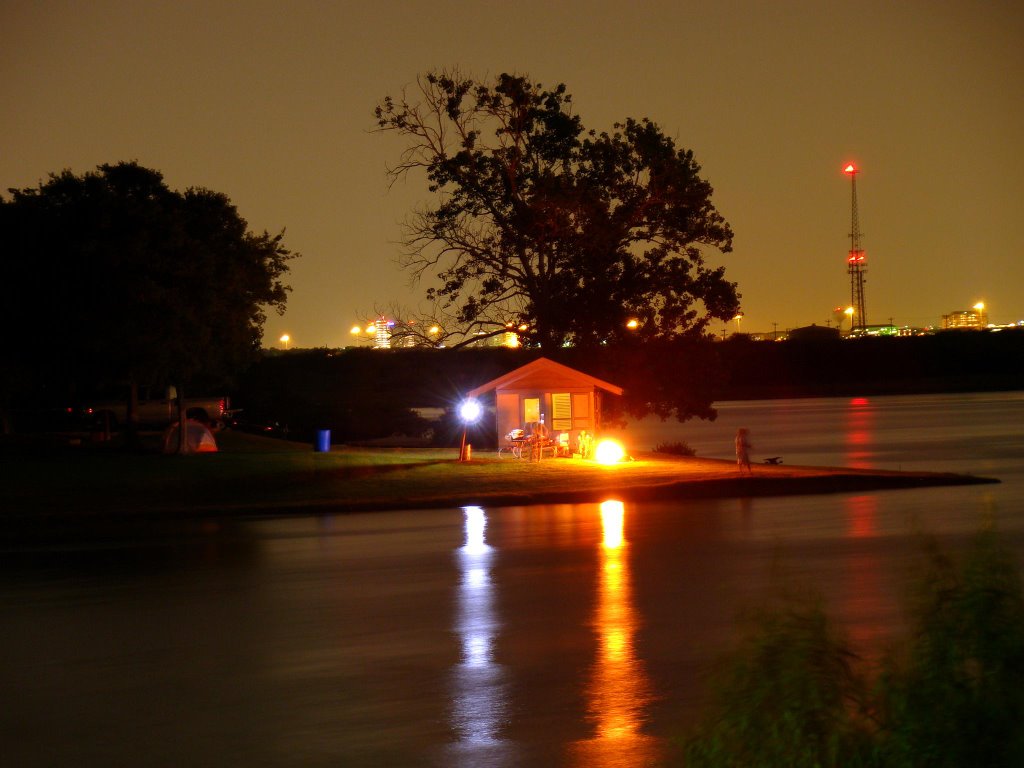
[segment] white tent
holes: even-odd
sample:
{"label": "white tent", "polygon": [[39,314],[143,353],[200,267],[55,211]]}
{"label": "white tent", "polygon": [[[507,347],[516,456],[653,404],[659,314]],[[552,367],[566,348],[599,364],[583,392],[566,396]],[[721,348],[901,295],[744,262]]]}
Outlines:
{"label": "white tent", "polygon": [[[214,437],[207,425],[192,419],[187,419],[185,435],[185,453],[204,453],[217,452],[218,448]],[[179,440],[179,425],[176,421],[165,431],[163,449],[165,453],[177,453]]]}

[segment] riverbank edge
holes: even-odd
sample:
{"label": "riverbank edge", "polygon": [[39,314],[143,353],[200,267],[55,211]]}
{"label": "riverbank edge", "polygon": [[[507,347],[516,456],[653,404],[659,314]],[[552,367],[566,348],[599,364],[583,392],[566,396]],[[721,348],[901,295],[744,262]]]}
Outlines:
{"label": "riverbank edge", "polygon": [[397,496],[372,500],[308,499],[291,504],[278,501],[247,504],[149,508],[143,515],[120,508],[95,509],[73,513],[43,512],[22,516],[2,516],[4,527],[0,535],[0,550],[12,557],[67,547],[75,548],[88,541],[116,542],[126,537],[153,538],[205,535],[227,523],[304,517],[480,507],[491,508],[596,503],[612,500],[627,502],[659,502],[858,493],[933,487],[997,484],[999,479],[947,473],[897,472],[811,468],[790,468],[807,471],[808,475],[730,477],[686,480],[655,484],[614,485],[570,491],[538,491],[448,494],[431,496]]}
{"label": "riverbank edge", "polygon": [[[351,513],[419,509],[457,508],[470,506],[499,507],[586,503],[598,503],[610,499],[631,502],[767,497],[853,493],[933,487],[998,484],[1000,479],[947,473],[847,471],[813,468],[826,473],[809,476],[749,476],[675,481],[670,483],[612,486],[566,491],[530,491],[475,494],[471,492],[431,497],[406,497],[348,502],[341,500],[308,500],[295,505],[273,503],[266,505],[249,505],[229,511],[240,514],[248,513],[258,516],[288,516],[299,514]],[[226,512],[222,507],[206,509],[192,508],[191,514]]]}
{"label": "riverbank edge", "polygon": [[[766,497],[869,492],[930,487],[999,483],[999,479],[952,473],[831,467],[754,465],[752,474],[740,473],[733,461],[646,454],[595,476],[593,464],[529,464],[530,472],[500,477],[501,488],[486,480],[488,468],[528,467],[489,455],[461,464],[446,451],[333,449],[330,453],[308,454],[312,462],[279,477],[272,496],[262,495],[236,478],[231,486],[239,489],[232,499],[203,499],[200,486],[189,499],[149,498],[142,504],[138,491],[146,486],[114,488],[104,482],[103,498],[84,492],[69,506],[61,495],[45,498],[45,490],[17,513],[17,504],[10,504],[0,517],[7,527],[43,529],[93,521],[155,523],[183,520],[263,518],[481,506],[502,507],[603,502],[610,499],[633,502]],[[281,442],[247,437],[247,442],[234,445],[235,449],[281,450]],[[201,470],[223,453],[186,459],[176,466]],[[112,461],[99,466],[113,478],[120,469],[117,454],[102,455]],[[423,487],[424,476],[404,478],[405,469],[430,471],[431,488]],[[297,457],[309,451],[306,446],[288,444],[282,456]],[[180,462],[180,457],[151,456],[147,461]],[[246,471],[257,474],[266,465],[254,464]],[[288,488],[295,488],[295,498],[288,498]]]}

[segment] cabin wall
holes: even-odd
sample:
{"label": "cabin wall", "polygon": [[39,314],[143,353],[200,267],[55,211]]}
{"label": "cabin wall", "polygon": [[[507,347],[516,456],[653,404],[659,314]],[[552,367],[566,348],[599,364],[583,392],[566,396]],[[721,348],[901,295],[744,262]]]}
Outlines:
{"label": "cabin wall", "polygon": [[569,433],[569,442],[575,442],[582,429],[594,434],[598,423],[597,400],[594,389],[585,389],[577,387],[559,387],[553,391],[542,389],[532,389],[498,390],[496,394],[496,415],[499,440],[514,429],[526,429],[529,419],[526,413],[527,402],[531,400],[538,401],[537,415],[542,417],[552,437],[563,432]]}

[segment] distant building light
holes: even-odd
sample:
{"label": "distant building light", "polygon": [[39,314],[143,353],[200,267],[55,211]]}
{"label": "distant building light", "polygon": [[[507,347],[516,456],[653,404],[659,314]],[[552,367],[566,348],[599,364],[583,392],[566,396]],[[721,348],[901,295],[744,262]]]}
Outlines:
{"label": "distant building light", "polygon": [[988,323],[988,316],[984,309],[984,304],[980,303],[971,309],[956,311],[942,316],[942,329],[978,329],[987,327]]}
{"label": "distant building light", "polygon": [[376,320],[373,327],[375,341],[374,346],[379,349],[388,349],[392,346],[390,341],[391,337],[390,328],[393,324],[381,317]]}

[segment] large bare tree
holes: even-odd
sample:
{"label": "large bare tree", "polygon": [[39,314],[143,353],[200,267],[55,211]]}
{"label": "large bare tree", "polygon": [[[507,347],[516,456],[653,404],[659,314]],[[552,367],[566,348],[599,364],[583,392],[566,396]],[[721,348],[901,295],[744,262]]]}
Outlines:
{"label": "large bare tree", "polygon": [[731,251],[732,230],[711,202],[712,190],[690,150],[681,149],[650,120],[627,119],[609,132],[586,131],[563,84],[549,90],[523,76],[502,74],[489,84],[466,77],[454,70],[426,73],[397,97],[386,97],[376,108],[377,131],[401,135],[406,143],[398,161],[387,170],[393,182],[413,172],[422,172],[436,201],[412,213],[405,225],[401,262],[469,335],[525,326],[528,339],[544,348],[607,343],[629,333],[653,339],[703,335],[711,319],[730,319],[739,307],[736,286],[725,279],[723,267],[708,265],[705,252],[725,253]]}

